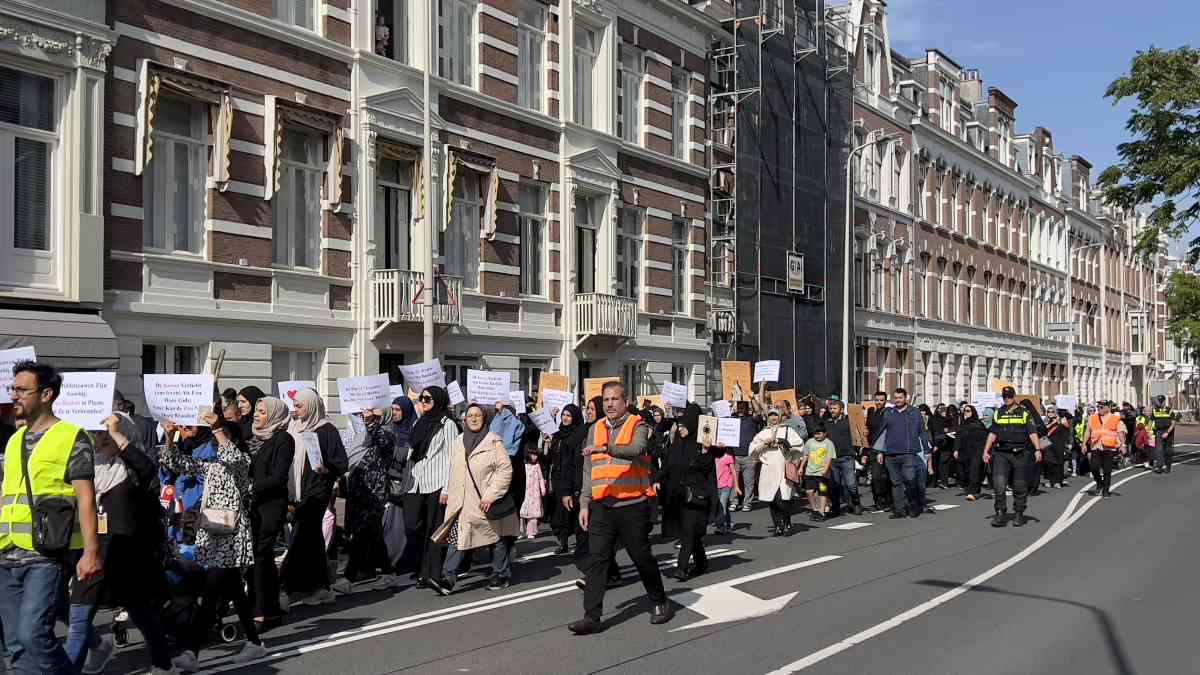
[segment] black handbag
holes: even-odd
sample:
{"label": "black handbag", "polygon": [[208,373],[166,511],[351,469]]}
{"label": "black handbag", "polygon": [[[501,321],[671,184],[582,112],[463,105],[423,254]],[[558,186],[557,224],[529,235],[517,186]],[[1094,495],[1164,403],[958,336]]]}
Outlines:
{"label": "black handbag", "polygon": [[[485,514],[485,516],[489,521],[500,520],[516,512],[518,507],[512,494],[510,484],[510,489],[499,499],[493,502]],[[483,501],[481,492],[471,470],[469,462],[469,453],[465,453],[466,468],[475,490],[481,502]]]}
{"label": "black handbag", "polygon": [[684,490],[685,504],[690,506],[707,508],[710,504],[710,497],[705,493],[691,486],[684,486]]}
{"label": "black handbag", "polygon": [[32,491],[28,465],[28,457],[22,447],[22,464],[29,502],[31,506],[32,536],[34,549],[39,553],[50,558],[61,558],[70,552],[70,542],[76,519],[76,506],[74,502],[64,497],[46,496],[35,501]]}

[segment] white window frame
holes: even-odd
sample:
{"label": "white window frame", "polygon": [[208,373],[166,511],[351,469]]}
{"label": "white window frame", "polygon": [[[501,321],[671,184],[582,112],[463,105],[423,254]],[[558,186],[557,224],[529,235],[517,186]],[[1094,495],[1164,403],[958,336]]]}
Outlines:
{"label": "white window frame", "polygon": [[550,360],[530,359],[521,358],[519,362],[517,384],[520,391],[524,392],[526,396],[537,400],[539,392],[540,377],[541,373],[550,371]]}
{"label": "white window frame", "polygon": [[618,108],[620,117],[618,121],[619,135],[624,141],[638,145],[642,144],[643,125],[642,121],[643,109],[645,58],[643,51],[627,43],[620,43],[618,47],[618,75],[620,104]]}
{"label": "white window frame", "polygon": [[674,68],[672,74],[672,132],[673,154],[678,159],[687,160],[689,155],[690,139],[690,117],[689,88],[690,76],[689,72],[682,68]]}
{"label": "white window frame", "polygon": [[[274,229],[273,236],[273,263],[278,266],[317,270],[321,270],[321,254],[320,243],[323,215],[321,204],[325,168],[325,145],[328,141],[327,135],[317,131],[298,127],[284,127],[284,134],[301,134],[305,137],[306,159],[303,163],[285,156],[286,140],[280,143],[278,160],[280,175],[279,187],[272,199]],[[306,260],[299,262],[296,253],[299,245],[295,209],[296,175],[301,176],[306,186],[305,225],[304,239],[306,243],[305,254]]]}
{"label": "white window frame", "polygon": [[476,57],[475,39],[476,25],[476,4],[470,0],[440,0],[442,10],[439,21],[444,42],[439,45],[439,75],[446,79],[470,87],[475,87]]}
{"label": "white window frame", "polygon": [[[673,311],[678,314],[687,314],[690,301],[690,254],[689,250],[691,229],[690,219],[676,216],[672,222],[672,260],[671,264],[673,293],[672,304]],[[676,229],[681,230],[682,238],[676,236]]]}
{"label": "white window frame", "polygon": [[[274,0],[274,15],[276,19],[294,27],[311,32],[318,32],[318,6],[322,0],[298,0],[307,5],[307,11],[298,12],[297,0]],[[303,17],[307,15],[306,23],[300,23],[299,19]]]}
{"label": "white window frame", "polygon": [[[600,224],[602,217],[600,206],[601,197],[597,194],[577,193],[574,197],[573,209],[574,247],[572,262],[575,279],[575,293],[597,293],[597,276],[596,253],[601,229]],[[590,254],[590,278],[585,285],[585,270],[581,269],[581,263]],[[586,230],[590,232],[591,244],[589,248],[584,242],[579,230]]]}
{"label": "white window frame", "polygon": [[[189,344],[164,343],[149,341],[143,343],[141,374],[198,374],[203,368],[201,349],[201,345]],[[197,372],[181,372],[189,369],[182,369],[177,366],[178,357],[182,352],[178,350],[190,350],[192,355],[192,370]],[[148,346],[154,348],[156,362],[153,370],[147,370],[145,362],[145,350]]]}
{"label": "white window frame", "polygon": [[[48,80],[52,85],[54,99],[51,112],[51,131],[15,124],[0,122],[0,166],[6,167],[5,178],[0,181],[0,233],[4,234],[0,242],[0,263],[12,268],[10,277],[7,269],[1,272],[5,282],[30,278],[10,256],[17,255],[54,259],[58,249],[61,214],[62,210],[59,203],[63,181],[60,177],[60,142],[63,125],[62,112],[66,83],[63,78],[16,64],[0,61],[0,67]],[[16,247],[16,192],[14,177],[16,162],[16,143],[18,139],[47,145],[45,243],[45,249]]]}
{"label": "white window frame", "polygon": [[[206,212],[206,183],[211,165],[212,139],[209,124],[209,104],[178,97],[162,97],[159,102],[156,111],[154,155],[143,173],[143,250],[200,254],[203,248],[203,231]],[[190,202],[190,226],[187,233],[188,243],[180,245],[175,201],[179,187],[176,162],[180,146],[186,146],[189,174],[186,179]],[[188,136],[169,133],[164,129],[163,120],[167,100],[188,106],[190,132]]]}
{"label": "white window frame", "polygon": [[[595,112],[596,97],[595,95],[596,69],[600,47],[599,43],[602,38],[602,30],[594,25],[578,24],[574,27],[572,63],[572,122],[585,127],[594,127],[597,119]],[[590,36],[590,45],[581,43],[580,37],[584,35]]]}
{"label": "white window frame", "polygon": [[[391,16],[384,16],[386,24],[389,28],[389,39],[391,43],[392,59],[399,63],[409,64],[410,59],[409,50],[410,44],[409,31],[410,25],[409,6],[410,0],[392,0]],[[376,30],[376,22],[372,20],[372,31]],[[372,47],[374,47],[374,35],[372,35]]]}
{"label": "white window frame", "polygon": [[[643,282],[642,263],[644,256],[644,210],[634,206],[622,206],[618,212],[618,221],[616,231],[616,262],[618,270],[616,277],[616,295],[635,300],[640,308]],[[632,235],[625,226],[631,216],[633,224],[633,231]]]}
{"label": "white window frame", "polygon": [[[272,377],[275,381],[300,380],[309,380],[319,382],[323,363],[323,350],[298,350],[279,348],[272,348]],[[311,371],[307,374],[301,370],[301,366],[308,366]],[[287,363],[277,363],[276,358],[280,357]]]}
{"label": "white window frame", "polygon": [[[547,191],[542,184],[527,182],[520,184],[518,197],[520,232],[520,258],[521,262],[520,281],[520,294],[528,296],[543,297],[546,295],[547,265]],[[529,211],[524,196],[527,191],[535,196],[536,211]],[[536,279],[532,278],[531,272],[536,272]]]}
{"label": "white window frame", "polygon": [[889,202],[892,206],[898,210],[904,210],[906,206],[904,202],[903,187],[903,177],[905,161],[906,157],[903,148],[898,141],[892,143],[890,155],[891,159],[891,174]]}
{"label": "white window frame", "polygon": [[[386,175],[380,170],[376,172],[376,249],[378,253],[377,268],[412,269],[412,255],[413,193],[411,163],[398,160],[380,160],[379,165],[382,169],[385,163],[393,161],[400,165],[409,164],[408,185],[395,178]],[[395,194],[398,205],[402,199],[407,206],[402,224],[398,213],[393,216],[398,219],[393,223],[387,222],[388,214],[387,204]],[[389,251],[387,231],[392,228],[403,229],[405,240],[400,247],[401,242],[394,242],[395,250]],[[388,258],[394,253],[396,258],[389,265]]]}
{"label": "white window frame", "polygon": [[[461,194],[453,194],[446,196],[453,201],[451,220],[445,231],[440,233],[442,239],[440,249],[447,274],[462,277],[464,289],[477,290],[480,286],[480,233],[487,202],[487,174],[460,167],[454,182],[455,193],[461,190]],[[478,192],[473,194],[467,192],[468,183],[478,188]],[[452,253],[461,253],[461,259],[457,259]]]}
{"label": "white window frame", "polygon": [[519,10],[518,41],[518,105],[541,112],[544,106],[545,54],[545,33],[548,12],[545,5],[535,0],[522,0]]}
{"label": "white window frame", "polygon": [[467,370],[479,369],[479,358],[467,356],[446,356],[441,359],[446,383],[453,381],[457,382],[464,391],[467,384]]}

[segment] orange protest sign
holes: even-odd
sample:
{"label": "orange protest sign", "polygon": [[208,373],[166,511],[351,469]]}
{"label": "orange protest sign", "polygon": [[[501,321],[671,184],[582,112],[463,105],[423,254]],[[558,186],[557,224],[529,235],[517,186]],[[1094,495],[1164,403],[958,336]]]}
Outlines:
{"label": "orange protest sign", "polygon": [[854,404],[850,404],[847,408],[847,413],[849,418],[852,441],[856,447],[865,447],[867,438],[866,411],[862,405]]}
{"label": "orange protest sign", "polygon": [[782,413],[794,415],[798,413],[798,403],[795,388],[790,388],[781,390],[769,391],[768,393],[771,404],[777,407]]}
{"label": "orange protest sign", "polygon": [[723,393],[723,399],[731,402],[742,401],[749,401],[753,392],[752,373],[752,364],[747,361],[722,361],[721,366]]}
{"label": "orange protest sign", "polygon": [[542,372],[539,377],[538,392],[538,408],[542,407],[543,403],[543,392],[547,389],[570,392],[569,381],[566,375],[558,373]]}
{"label": "orange protest sign", "polygon": [[584,381],[584,387],[585,403],[596,397],[601,396],[604,385],[609,382],[619,382],[619,378],[615,377],[608,377],[586,378]]}

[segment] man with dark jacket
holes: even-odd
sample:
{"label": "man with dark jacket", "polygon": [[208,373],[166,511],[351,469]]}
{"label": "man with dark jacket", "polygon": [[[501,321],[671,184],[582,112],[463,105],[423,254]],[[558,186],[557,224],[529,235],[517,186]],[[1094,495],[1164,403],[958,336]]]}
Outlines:
{"label": "man with dark jacket", "polygon": [[759,463],[749,455],[749,449],[751,442],[760,429],[760,425],[757,418],[751,413],[748,403],[744,401],[738,401],[734,416],[740,420],[739,446],[733,451],[735,459],[739,482],[742,487],[742,499],[741,510],[750,511],[757,494],[757,483]]}
{"label": "man with dark jacket", "polygon": [[158,463],[158,453],[150,451],[162,443],[158,435],[158,424],[154,419],[136,414],[136,405],[131,401],[125,398],[120,391],[116,390],[114,396],[114,412],[124,412],[134,423],[137,433],[135,439],[141,447],[147,449],[147,454],[157,469]]}
{"label": "man with dark jacket", "polygon": [[885,415],[883,423],[884,443],[884,454],[877,461],[883,462],[887,469],[893,488],[893,512],[890,518],[918,517],[923,509],[917,483],[917,462],[923,461],[921,455],[932,446],[920,412],[909,405],[905,388],[895,388],[893,398],[893,408]]}
{"label": "man with dark jacket", "polygon": [[832,501],[834,512],[838,514],[842,512],[842,501],[845,500],[850,510],[856,515],[861,515],[862,511],[857,482],[856,452],[851,431],[849,416],[845,414],[845,407],[843,401],[835,400],[830,403],[830,415],[824,425],[827,438],[834,443],[836,454],[832,468],[832,484],[835,490]]}
{"label": "man with dark jacket", "polygon": [[883,454],[873,448],[883,431],[883,423],[886,412],[887,394],[881,390],[874,393],[874,407],[868,412],[867,421],[868,447],[864,448],[863,463],[870,468],[871,484],[874,508],[877,512],[892,509],[891,485],[886,468],[879,458]]}

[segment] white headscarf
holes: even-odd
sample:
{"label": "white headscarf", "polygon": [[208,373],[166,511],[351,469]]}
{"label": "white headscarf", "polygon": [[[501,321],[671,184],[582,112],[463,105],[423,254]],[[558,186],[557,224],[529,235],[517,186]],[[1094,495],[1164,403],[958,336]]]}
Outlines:
{"label": "white headscarf", "polygon": [[[304,435],[332,422],[327,416],[325,406],[319,395],[311,389],[305,389],[296,393],[293,399],[299,411],[303,406],[303,414],[291,422],[289,430],[293,437],[295,445],[295,452],[289,477],[289,495],[292,501],[299,501],[302,484],[302,476],[308,453]],[[312,449],[320,455],[320,447]]]}

